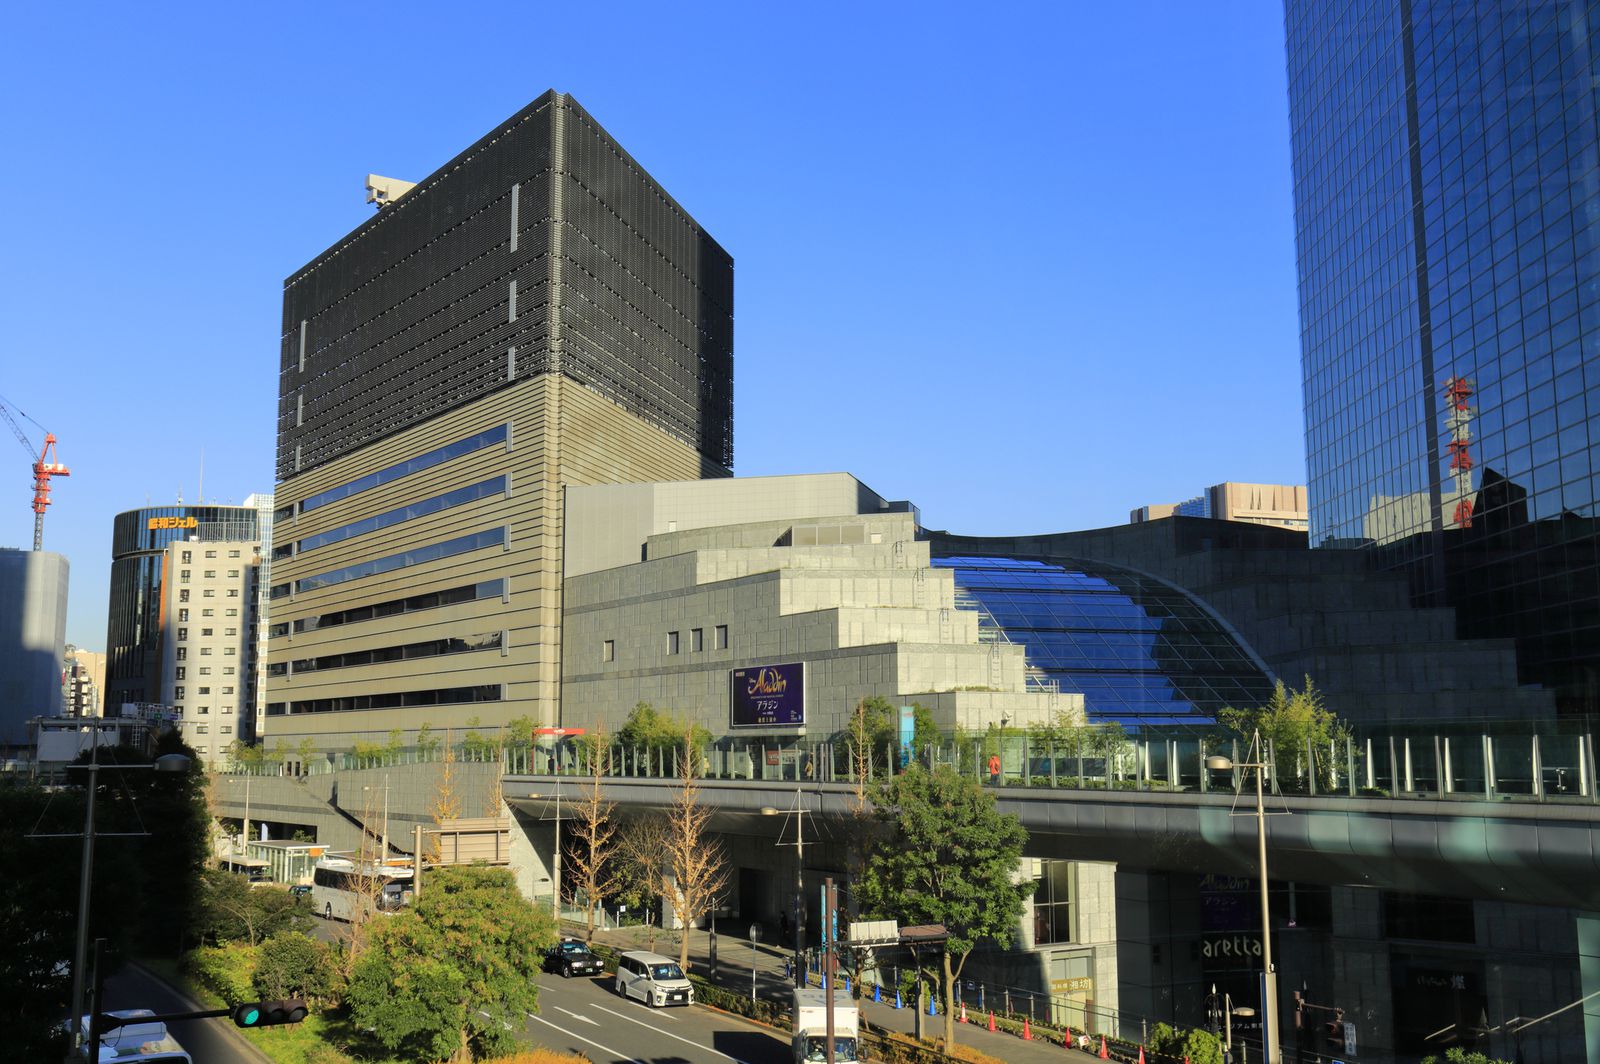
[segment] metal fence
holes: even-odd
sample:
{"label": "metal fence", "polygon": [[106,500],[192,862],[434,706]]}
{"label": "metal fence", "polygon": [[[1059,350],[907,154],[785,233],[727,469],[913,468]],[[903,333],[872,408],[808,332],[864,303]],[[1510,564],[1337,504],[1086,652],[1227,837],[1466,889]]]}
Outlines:
{"label": "metal fence", "polygon": [[[837,740],[728,737],[710,741],[692,752],[700,778],[770,782],[844,782],[878,778],[909,766],[946,767],[988,785],[1003,787],[1193,793],[1236,790],[1246,782],[1248,770],[1208,770],[1206,757],[1219,753],[1237,764],[1248,755],[1248,742],[1224,736],[1124,737],[1093,727],[1046,736],[997,734],[943,737],[914,749],[889,744],[864,750]],[[1598,804],[1593,732],[1550,728],[1421,733],[1406,731],[1280,746],[1266,741],[1267,783],[1272,793],[1370,798],[1514,800]],[[445,748],[443,743],[328,753],[279,753],[255,762],[229,764],[226,773],[274,776],[314,776],[333,772],[437,762],[497,763],[507,775],[584,775],[588,772],[586,749],[572,740],[546,746],[471,739]],[[636,748],[613,744],[601,755],[604,776],[670,779],[681,774],[682,746]]]}

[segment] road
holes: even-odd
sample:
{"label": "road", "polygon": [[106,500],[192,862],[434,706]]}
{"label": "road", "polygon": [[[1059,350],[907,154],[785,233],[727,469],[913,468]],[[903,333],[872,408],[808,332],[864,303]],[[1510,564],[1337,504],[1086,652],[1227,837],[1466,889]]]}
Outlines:
{"label": "road", "polygon": [[[170,1031],[198,1064],[260,1064],[264,1059],[223,1026],[232,1024],[227,1018],[217,1019],[182,1021],[169,1025]],[[147,1008],[159,1013],[193,1011],[201,1007],[136,966],[127,965],[106,980],[105,995],[107,1010]]]}
{"label": "road", "polygon": [[531,1040],[557,1050],[582,1053],[597,1064],[788,1064],[790,1051],[787,1042],[763,1029],[732,1016],[697,1007],[652,1009],[637,1001],[619,998],[611,990],[611,978],[565,980],[556,975],[542,975],[539,981],[539,1015],[530,1017],[526,1029]]}

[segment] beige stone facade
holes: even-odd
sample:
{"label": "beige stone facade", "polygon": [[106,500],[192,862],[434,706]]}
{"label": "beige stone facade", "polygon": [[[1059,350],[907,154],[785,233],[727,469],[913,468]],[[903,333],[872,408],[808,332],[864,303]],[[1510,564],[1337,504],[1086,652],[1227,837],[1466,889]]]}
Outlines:
{"label": "beige stone facade", "polygon": [[[723,475],[688,446],[573,381],[548,373],[519,382],[284,481],[277,488],[266,710],[261,729],[268,744],[310,736],[324,749],[399,730],[409,739],[425,723],[436,731],[465,728],[474,719],[487,728],[524,715],[542,724],[555,723],[560,669],[562,498],[563,485]],[[301,513],[298,502],[502,425],[507,439]],[[303,550],[307,538],[391,514],[500,477],[505,481],[497,492]],[[429,548],[475,533],[503,531],[502,542],[426,561]],[[376,561],[393,568],[306,590],[301,581]],[[411,608],[432,594],[497,585],[491,594],[433,607]],[[426,701],[436,693],[470,689],[496,689],[489,701]],[[378,615],[349,617],[369,606]],[[376,702],[382,708],[345,708]]]}
{"label": "beige stone facade", "polygon": [[1195,498],[1172,504],[1153,504],[1136,508],[1130,512],[1130,524],[1158,520],[1176,515],[1204,517],[1300,530],[1308,529],[1308,505],[1307,490],[1304,485],[1279,485],[1236,482],[1225,482],[1209,488]]}
{"label": "beige stone facade", "polygon": [[[732,669],[802,662],[805,669],[805,726],[771,729],[776,734],[830,735],[843,729],[858,698],[881,695],[900,705],[914,700],[931,708],[941,728],[1043,724],[1062,714],[1082,715],[1082,696],[1058,692],[1030,675],[1022,646],[982,639],[976,612],[958,607],[953,572],[932,567],[927,543],[918,541],[914,512],[888,510],[875,493],[857,494],[854,479],[835,473],[842,495],[818,494],[809,477],[761,478],[686,485],[674,499],[678,514],[693,515],[697,504],[723,519],[751,511],[767,505],[766,490],[807,501],[796,518],[688,528],[651,535],[613,557],[646,555],[644,560],[566,578],[561,723],[569,727],[619,727],[640,700],[692,718],[717,736],[730,731]],[[583,536],[588,528],[656,527],[663,515],[638,517],[641,495],[616,489],[576,489],[569,492],[569,537]],[[859,499],[870,513],[807,514],[814,504]]]}

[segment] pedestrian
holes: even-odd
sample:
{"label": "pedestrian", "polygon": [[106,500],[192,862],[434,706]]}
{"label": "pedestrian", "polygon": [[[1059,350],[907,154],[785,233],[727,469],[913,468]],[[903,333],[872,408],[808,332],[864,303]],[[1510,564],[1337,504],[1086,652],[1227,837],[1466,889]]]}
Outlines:
{"label": "pedestrian", "polygon": [[991,785],[999,785],[1002,767],[1001,760],[997,753],[992,753],[988,761],[988,767]]}

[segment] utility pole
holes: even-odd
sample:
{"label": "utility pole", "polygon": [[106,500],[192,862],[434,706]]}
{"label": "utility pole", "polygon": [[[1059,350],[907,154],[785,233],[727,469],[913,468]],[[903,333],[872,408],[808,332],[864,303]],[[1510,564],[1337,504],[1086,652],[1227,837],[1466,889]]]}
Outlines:
{"label": "utility pole", "polygon": [[424,830],[423,826],[419,824],[414,827],[413,891],[413,899],[419,898],[422,890],[423,870],[423,852]]}
{"label": "utility pole", "polygon": [[837,894],[834,879],[830,876],[825,879],[823,900],[822,933],[824,944],[826,1064],[835,1064],[835,1028],[834,995],[836,979],[835,961],[837,930],[836,920]]}

